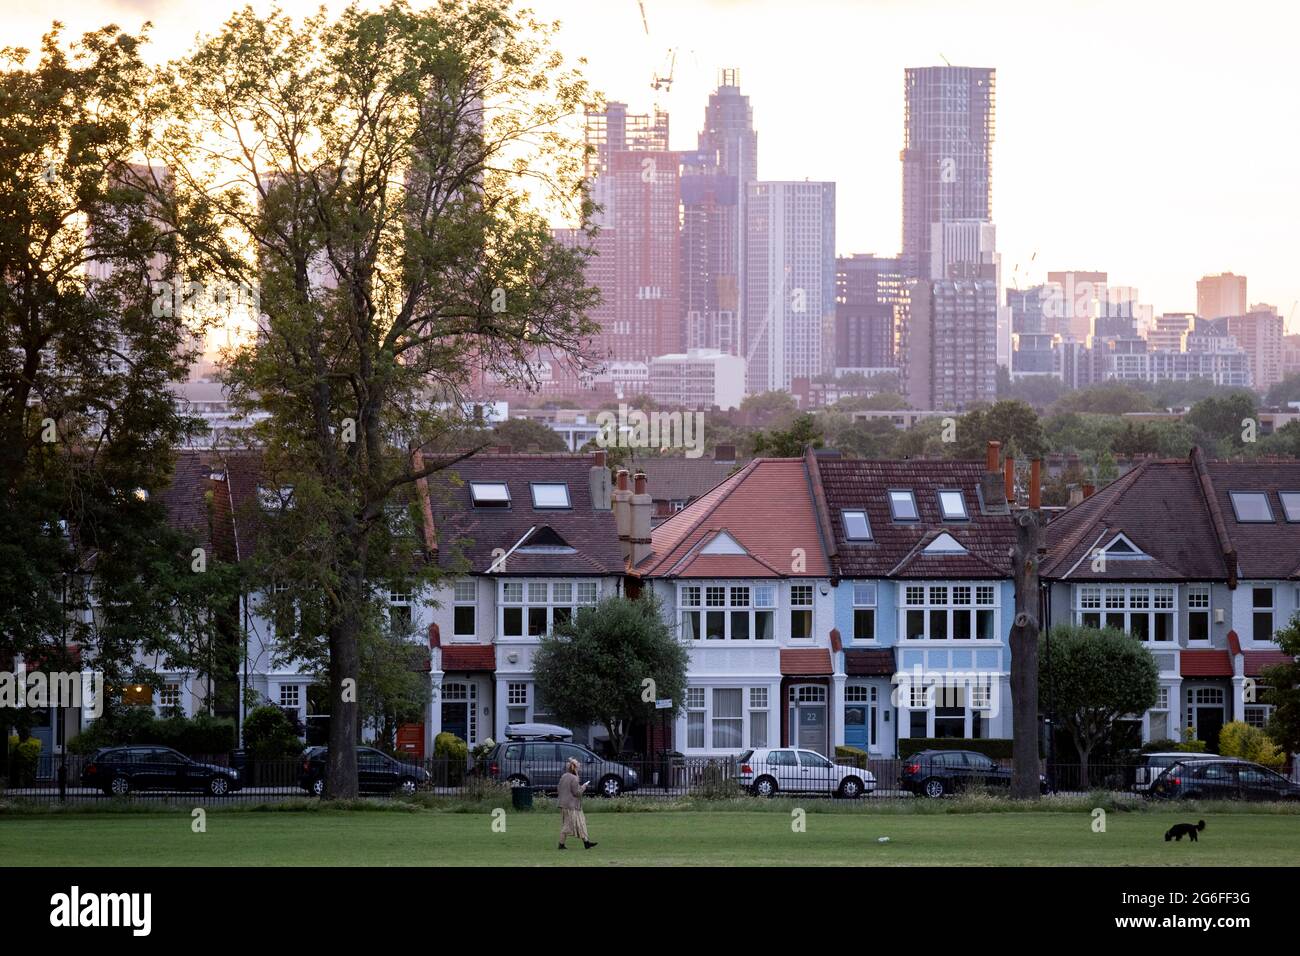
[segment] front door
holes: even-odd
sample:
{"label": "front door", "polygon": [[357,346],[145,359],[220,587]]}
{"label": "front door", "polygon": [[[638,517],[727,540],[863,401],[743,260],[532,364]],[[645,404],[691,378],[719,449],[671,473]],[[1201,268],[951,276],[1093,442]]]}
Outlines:
{"label": "front door", "polygon": [[1196,707],[1196,717],[1197,737],[1205,742],[1207,752],[1218,753],[1219,749],[1219,737],[1224,721],[1224,714],[1222,706]]}
{"label": "front door", "polygon": [[443,684],[441,710],[442,732],[452,733],[472,747],[477,742],[477,686],[470,682],[449,682]]}
{"label": "front door", "polygon": [[815,751],[823,754],[827,753],[828,733],[826,690],[825,685],[795,685],[790,688],[790,718],[789,722],[791,746]]}
{"label": "front door", "polygon": [[877,736],[878,704],[878,689],[874,686],[850,685],[845,688],[844,721],[845,744],[868,752],[878,751],[879,747]]}

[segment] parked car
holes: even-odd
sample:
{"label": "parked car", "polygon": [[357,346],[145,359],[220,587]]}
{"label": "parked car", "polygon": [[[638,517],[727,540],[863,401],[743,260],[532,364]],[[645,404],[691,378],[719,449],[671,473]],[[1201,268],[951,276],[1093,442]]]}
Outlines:
{"label": "parked car", "polygon": [[585,747],[559,738],[550,732],[538,738],[519,737],[499,743],[479,762],[487,776],[507,781],[513,785],[526,786],[539,791],[555,790],[568,760],[572,757],[580,762],[579,774],[583,781],[590,781],[593,792],[606,797],[614,797],[639,788],[640,783],[637,772],[624,764],[601,757]]}
{"label": "parked car", "polygon": [[[958,750],[927,750],[918,752],[904,761],[899,781],[900,788],[915,795],[936,798],[966,790],[972,787],[985,787],[991,789],[1010,789],[1012,771],[999,765],[986,755],[974,751]],[[1047,792],[1046,778],[1040,774],[1040,791]]]}
{"label": "parked car", "polygon": [[242,789],[240,771],[231,768],[200,763],[168,747],[148,745],[133,745],[117,747],[102,748],[94,753],[83,768],[81,779],[83,785],[100,789],[108,795],[123,796],[132,791],[156,790],[205,791],[215,796],[221,796]]}
{"label": "parked car", "polygon": [[857,767],[837,764],[815,751],[791,748],[761,748],[743,751],[736,759],[737,777],[742,786],[759,796],[773,797],[779,792],[821,793],[847,798],[856,798],[875,790],[876,782],[873,773]]}
{"label": "parked car", "polygon": [[1134,774],[1133,791],[1141,793],[1148,793],[1151,787],[1164,771],[1175,763],[1217,759],[1217,754],[1198,754],[1175,751],[1173,752],[1157,752],[1141,754],[1135,767]]}
{"label": "parked car", "polygon": [[[426,769],[415,763],[400,761],[376,749],[369,747],[357,747],[358,784],[360,792],[373,793],[385,793],[396,792],[409,794],[430,783],[431,775]],[[328,747],[312,746],[303,751],[298,786],[316,796],[323,796],[325,792],[328,754]]]}
{"label": "parked car", "polygon": [[1182,760],[1170,766],[1157,778],[1150,791],[1153,797],[1173,799],[1300,800],[1300,786],[1272,770],[1251,762],[1234,758]]}

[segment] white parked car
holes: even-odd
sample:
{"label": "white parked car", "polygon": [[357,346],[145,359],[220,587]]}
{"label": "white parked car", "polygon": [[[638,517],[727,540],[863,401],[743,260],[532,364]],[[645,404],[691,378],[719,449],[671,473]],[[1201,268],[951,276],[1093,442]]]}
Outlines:
{"label": "white parked car", "polygon": [[875,776],[862,768],[836,764],[815,751],[792,748],[746,750],[736,758],[739,783],[757,795],[771,797],[780,792],[819,793],[847,798],[856,798],[875,790],[876,784]]}

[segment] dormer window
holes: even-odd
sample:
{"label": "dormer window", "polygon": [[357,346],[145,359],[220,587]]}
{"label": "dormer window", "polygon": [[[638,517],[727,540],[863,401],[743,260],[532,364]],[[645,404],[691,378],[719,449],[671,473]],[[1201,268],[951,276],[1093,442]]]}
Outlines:
{"label": "dormer window", "polygon": [[939,490],[938,495],[938,500],[942,516],[945,521],[962,521],[969,520],[969,515],[963,493],[959,490]]}
{"label": "dormer window", "polygon": [[537,509],[571,509],[571,504],[568,485],[564,482],[532,482],[531,487],[533,506]]}
{"label": "dormer window", "polygon": [[943,532],[937,536],[924,548],[924,552],[930,554],[958,554],[967,553],[967,549],[949,533]]}
{"label": "dormer window", "polygon": [[1232,491],[1230,495],[1237,521],[1243,523],[1271,523],[1275,520],[1266,492],[1254,492]]}
{"label": "dormer window", "polygon": [[470,485],[471,496],[475,506],[481,508],[509,508],[511,500],[508,487],[504,482],[472,481]]}
{"label": "dormer window", "polygon": [[1300,522],[1300,492],[1290,491],[1281,491],[1279,495],[1286,521],[1292,523]]}
{"label": "dormer window", "polygon": [[725,531],[721,531],[700,549],[700,554],[705,555],[745,555],[749,553],[735,538]]}
{"label": "dormer window", "polygon": [[892,517],[895,522],[914,522],[919,520],[919,513],[914,493],[910,490],[890,490],[889,495]]}
{"label": "dormer window", "polygon": [[869,520],[865,510],[842,510],[842,519],[844,531],[846,539],[852,541],[872,541],[872,535]]}
{"label": "dormer window", "polygon": [[1107,559],[1144,559],[1149,557],[1129,539],[1124,533],[1119,533],[1106,545],[1100,549]]}

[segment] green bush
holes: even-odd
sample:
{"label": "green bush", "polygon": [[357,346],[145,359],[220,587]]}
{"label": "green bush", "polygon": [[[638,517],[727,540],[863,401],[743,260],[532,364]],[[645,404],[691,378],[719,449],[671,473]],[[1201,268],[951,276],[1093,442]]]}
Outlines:
{"label": "green bush", "polygon": [[867,765],[868,753],[858,748],[845,745],[836,745],[835,750],[835,758],[837,763],[854,766],[860,768],[865,769]]}
{"label": "green bush", "polygon": [[1196,753],[1202,753],[1206,752],[1206,742],[1195,738],[1193,729],[1189,726],[1185,728],[1183,742],[1177,744],[1174,749],[1181,752]]}
{"label": "green bush", "polygon": [[1141,754],[1174,752],[1179,749],[1178,741],[1167,738],[1165,739],[1149,741],[1141,746],[1139,750]]}
{"label": "green bush", "polygon": [[442,732],[435,737],[434,746],[433,785],[438,786],[460,786],[464,781],[468,755],[468,747],[466,742],[452,733]]}
{"label": "green bush", "polygon": [[701,770],[691,788],[691,795],[704,800],[723,800],[732,799],[740,795],[740,788],[737,780],[730,772],[726,762],[710,760]]}
{"label": "green bush", "polygon": [[10,736],[8,740],[9,772],[11,783],[16,786],[27,786],[34,782],[39,763],[41,741],[33,736],[20,742],[19,736]]}
{"label": "green bush", "polygon": [[280,708],[269,705],[253,708],[245,718],[243,728],[244,745],[250,756],[259,759],[273,759],[296,755],[303,745],[294,730],[293,724]]}
{"label": "green bush", "polygon": [[1219,750],[1220,754],[1226,757],[1236,757],[1254,762],[1273,769],[1281,768],[1285,762],[1285,755],[1264,731],[1241,721],[1233,721],[1224,725],[1220,733]]}
{"label": "green bush", "polygon": [[75,754],[89,754],[103,747],[136,744],[153,744],[171,747],[190,756],[211,756],[229,753],[235,746],[236,735],[234,721],[202,714],[193,718],[173,717],[157,719],[146,708],[132,708],[109,718],[100,718],[69,741],[67,750]]}
{"label": "green bush", "polygon": [[983,754],[993,759],[1010,759],[1012,755],[1012,740],[1007,738],[971,739],[948,738],[903,738],[898,741],[898,750],[900,757],[905,758],[925,750],[968,750]]}

